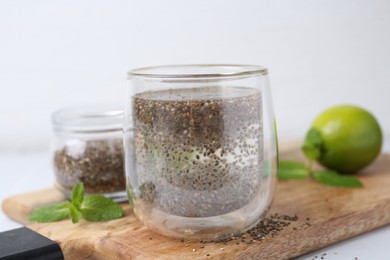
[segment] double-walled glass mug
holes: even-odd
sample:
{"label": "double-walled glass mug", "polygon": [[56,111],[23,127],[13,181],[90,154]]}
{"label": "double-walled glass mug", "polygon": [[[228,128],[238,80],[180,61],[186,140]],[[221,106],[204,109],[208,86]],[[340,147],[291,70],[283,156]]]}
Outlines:
{"label": "double-walled glass mug", "polygon": [[150,229],[167,236],[212,239],[247,230],[259,222],[271,203],[273,197],[277,167],[277,139],[267,69],[263,67],[247,65],[180,65],[143,68],[133,70],[128,73],[129,83],[124,127],[125,149],[125,166],[129,199],[137,216]]}

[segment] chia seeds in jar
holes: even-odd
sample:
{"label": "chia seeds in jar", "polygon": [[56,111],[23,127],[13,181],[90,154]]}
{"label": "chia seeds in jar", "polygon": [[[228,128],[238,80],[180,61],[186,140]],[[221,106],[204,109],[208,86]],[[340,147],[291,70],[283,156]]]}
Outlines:
{"label": "chia seeds in jar", "polygon": [[56,187],[69,198],[74,185],[81,182],[84,184],[85,192],[89,194],[101,194],[116,199],[121,199],[126,198],[123,156],[124,152],[123,147],[123,111],[114,107],[104,106],[92,106],[88,107],[79,107],[63,109],[58,111],[53,114],[52,121],[54,127],[53,156],[52,160],[56,181]]}

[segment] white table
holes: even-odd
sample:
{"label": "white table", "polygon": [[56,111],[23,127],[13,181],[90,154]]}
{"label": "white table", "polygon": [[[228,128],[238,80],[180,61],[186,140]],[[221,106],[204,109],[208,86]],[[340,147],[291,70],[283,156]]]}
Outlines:
{"label": "white table", "polygon": [[[0,174],[1,178],[0,187],[0,201],[7,197],[15,194],[38,190],[53,186],[54,178],[49,161],[49,154],[33,154],[31,155],[0,155]],[[373,259],[377,260],[386,259],[390,259],[390,226],[379,229],[334,245],[311,253],[298,258],[301,259],[312,259],[317,256],[316,260],[320,260],[323,253],[326,253],[323,259],[341,259],[339,260],[349,259],[354,260],[356,256],[359,259]],[[20,227],[21,225],[7,218],[2,211],[0,214],[0,231],[3,231]],[[385,151],[390,151],[389,147],[385,147]]]}

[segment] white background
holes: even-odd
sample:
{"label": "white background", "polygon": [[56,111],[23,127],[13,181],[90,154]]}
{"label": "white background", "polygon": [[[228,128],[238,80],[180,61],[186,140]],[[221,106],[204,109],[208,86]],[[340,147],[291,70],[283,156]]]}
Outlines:
{"label": "white background", "polygon": [[[1,199],[12,194],[47,186],[52,182],[50,170],[46,163],[51,132],[50,117],[52,112],[60,107],[96,103],[125,103],[126,70],[142,66],[191,63],[236,63],[264,65],[269,68],[280,140],[301,138],[316,115],[326,108],[336,104],[347,103],[360,105],[371,111],[379,120],[385,135],[386,145],[390,136],[390,30],[390,1],[386,0],[294,0],[257,1],[253,0],[167,0],[163,1],[139,0],[62,0],[0,0],[0,151]],[[1,215],[2,230],[14,226]],[[386,250],[384,246],[375,251],[380,260]],[[361,253],[361,245],[354,242],[352,248]],[[384,233],[389,242],[390,232]],[[24,171],[21,179],[15,178]],[[354,257],[354,251],[348,257]]]}
{"label": "white background", "polygon": [[247,0],[167,0],[163,1],[83,0],[0,0],[0,153],[46,150],[50,141],[50,116],[53,111],[64,106],[97,103],[124,102],[127,70],[135,67],[166,64],[197,63],[243,63],[263,65],[269,67],[280,139],[302,137],[313,119],[320,111],[335,104],[346,103],[359,104],[375,114],[388,136],[390,129],[389,105],[390,91],[390,1],[386,0],[294,0],[275,0],[271,1]]}

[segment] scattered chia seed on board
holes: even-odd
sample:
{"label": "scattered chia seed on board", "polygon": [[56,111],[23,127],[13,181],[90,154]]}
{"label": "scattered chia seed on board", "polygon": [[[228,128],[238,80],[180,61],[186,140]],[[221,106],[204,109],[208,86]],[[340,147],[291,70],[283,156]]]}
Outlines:
{"label": "scattered chia seed on board", "polygon": [[58,184],[60,188],[71,192],[73,186],[79,182],[83,182],[86,193],[109,193],[125,191],[125,183],[123,163],[123,148],[122,139],[102,139],[100,140],[78,141],[77,143],[66,145],[54,153],[54,168]]}
{"label": "scattered chia seed on board", "polygon": [[239,87],[232,88],[210,87],[201,88],[166,90],[140,93],[133,97],[134,141],[135,149],[137,180],[138,187],[135,187],[135,196],[140,202],[172,215],[188,217],[209,217],[228,213],[243,207],[252,200],[258,191],[261,184],[263,161],[263,134],[261,93],[254,89]]}
{"label": "scattered chia seed on board", "polygon": [[243,243],[247,244],[251,244],[260,240],[264,240],[268,235],[275,236],[281,231],[292,223],[298,220],[298,215],[291,216],[285,215],[280,215],[276,213],[264,218],[254,227],[247,231],[243,233],[238,233],[227,236],[222,238],[214,239],[209,241],[201,240],[200,243],[203,244],[212,242],[219,243],[225,243],[233,240],[237,241],[236,244]]}
{"label": "scattered chia seed on board", "polygon": [[[275,213],[264,218],[254,227],[247,231],[242,233],[237,233],[229,235],[221,238],[209,240],[200,240],[199,249],[207,250],[207,244],[214,243],[223,243],[224,247],[220,247],[219,250],[222,251],[226,248],[229,248],[230,246],[243,244],[247,245],[255,243],[261,243],[262,240],[266,239],[267,236],[276,236],[283,230],[289,226],[294,222],[298,221],[298,215],[290,216],[288,215]],[[191,245],[187,243],[184,247],[188,247]],[[181,241],[183,243],[186,241],[182,238]],[[323,257],[326,253],[322,255]]]}

